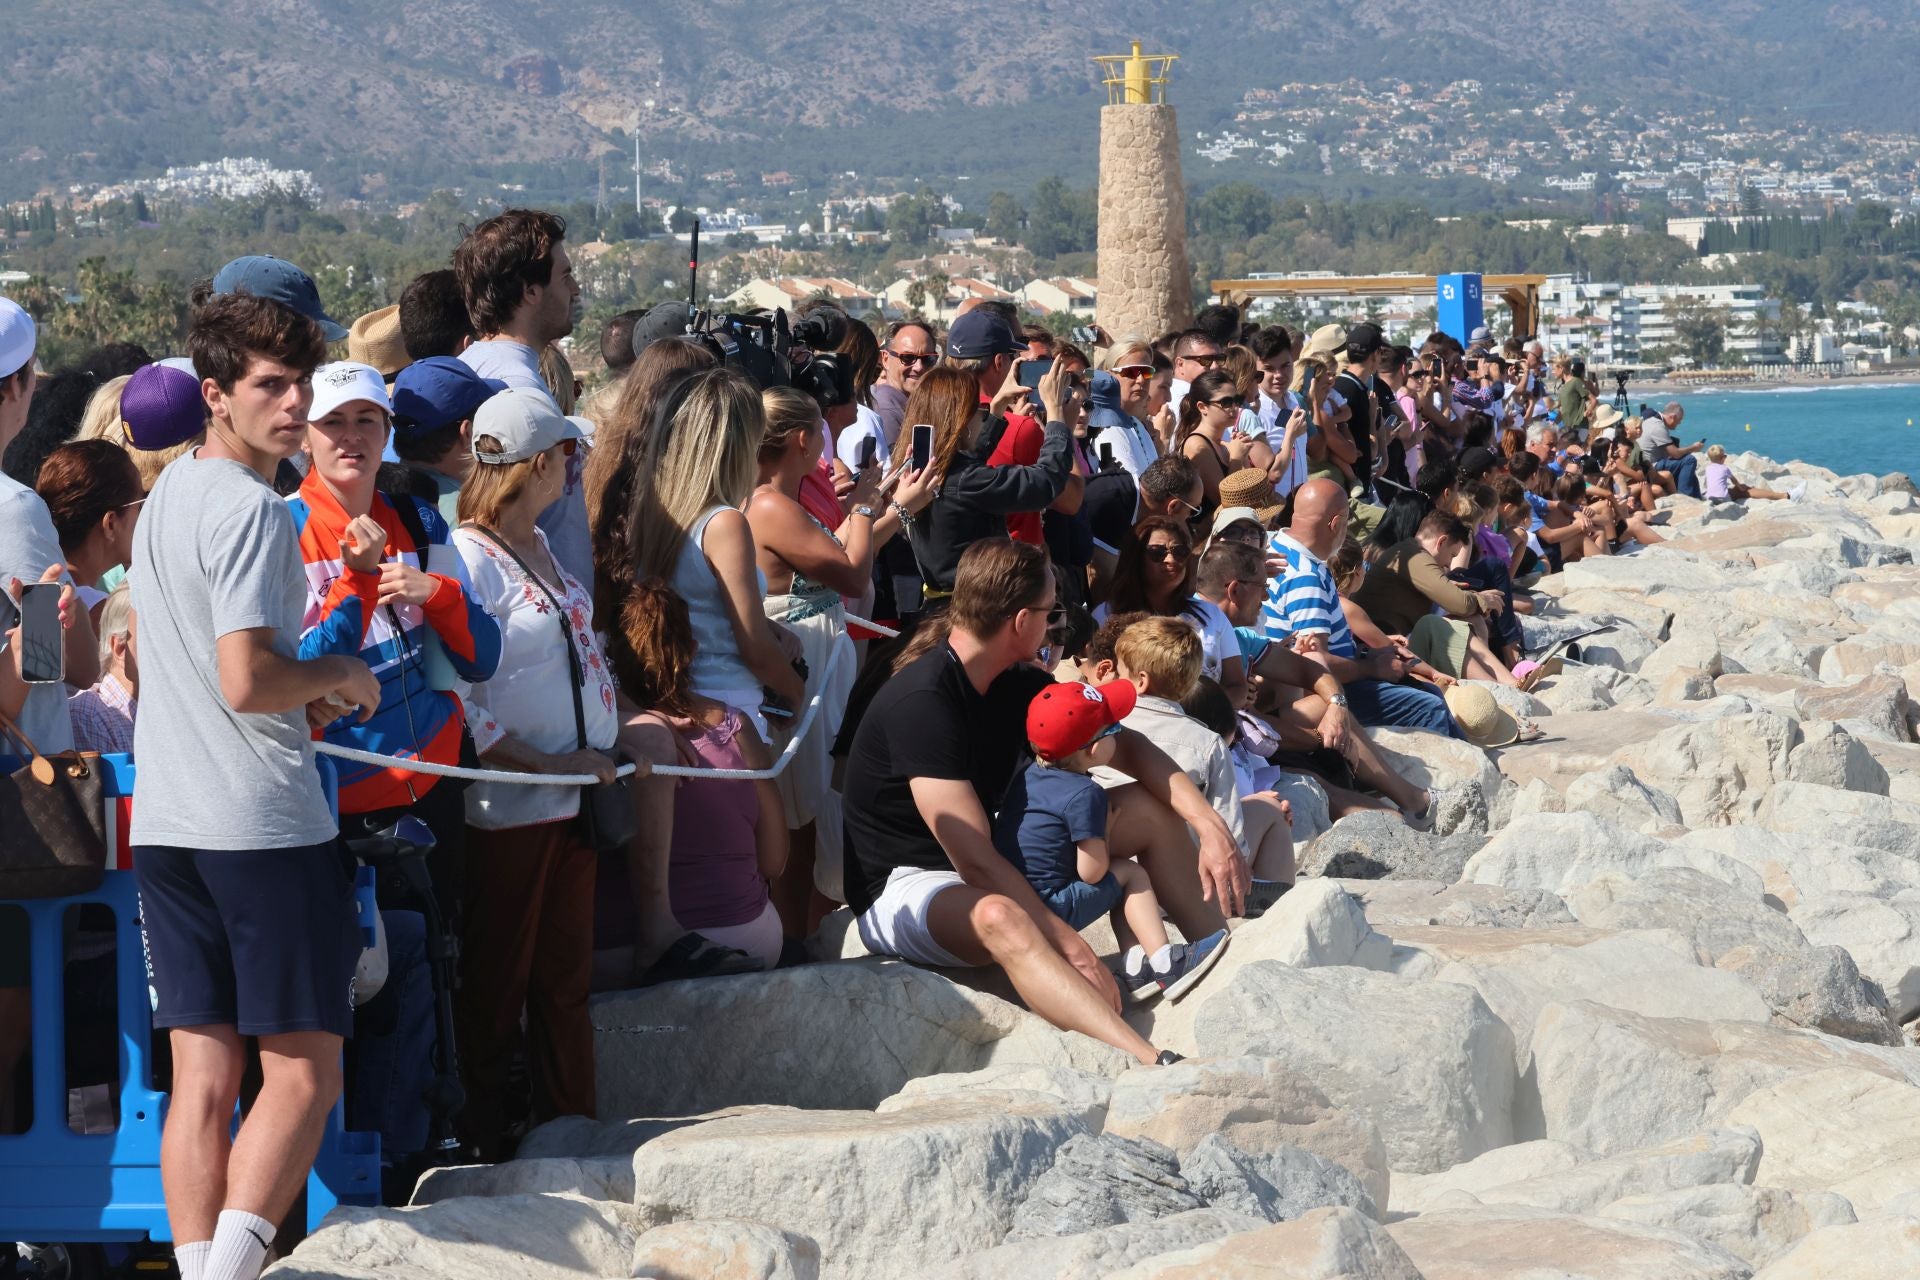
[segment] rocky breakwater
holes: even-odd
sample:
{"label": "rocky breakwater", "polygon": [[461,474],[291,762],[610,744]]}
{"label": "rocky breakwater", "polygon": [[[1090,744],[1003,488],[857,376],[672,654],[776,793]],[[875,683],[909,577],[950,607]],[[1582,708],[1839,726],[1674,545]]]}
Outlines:
{"label": "rocky breakwater", "polygon": [[[1303,880],[1268,916],[1239,927],[1226,958],[1186,1000],[1137,1015],[1155,1041],[1191,1055],[1174,1068],[1141,1068],[1024,1013],[984,981],[870,959],[609,996],[596,1004],[603,1107],[612,1119],[560,1121],[534,1133],[511,1163],[430,1174],[406,1210],[340,1210],[272,1276],[394,1280],[611,1277],[800,1278],[1203,1277],[1716,1280],[1920,1276],[1920,1057],[1908,1025],[1920,1014],[1920,753],[1908,691],[1920,677],[1920,503],[1905,478],[1847,477],[1743,457],[1743,477],[1807,480],[1807,501],[1723,508],[1673,501],[1670,542],[1636,555],[1579,564],[1541,583],[1536,641],[1606,625],[1535,695],[1500,694],[1547,730],[1545,741],[1490,753],[1417,735],[1382,735],[1401,763],[1446,791],[1441,829],[1426,835],[1365,815],[1336,823],[1303,852]],[[820,944],[845,955],[844,929]]]}

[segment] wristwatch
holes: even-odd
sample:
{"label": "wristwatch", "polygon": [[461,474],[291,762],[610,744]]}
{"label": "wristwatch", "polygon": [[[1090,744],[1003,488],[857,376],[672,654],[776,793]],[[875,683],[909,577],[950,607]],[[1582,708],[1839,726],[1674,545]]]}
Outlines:
{"label": "wristwatch", "polygon": [[1344,707],[1348,706],[1348,697],[1343,693],[1333,696],[1328,699],[1329,704],[1335,706]]}
{"label": "wristwatch", "polygon": [[851,508],[850,514],[865,517],[871,520],[876,518],[876,514],[874,508],[869,505],[861,504]]}

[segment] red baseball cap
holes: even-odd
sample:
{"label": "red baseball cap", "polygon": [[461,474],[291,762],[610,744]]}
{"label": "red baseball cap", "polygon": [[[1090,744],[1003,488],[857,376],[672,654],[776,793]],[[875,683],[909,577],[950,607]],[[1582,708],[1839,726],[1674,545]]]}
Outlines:
{"label": "red baseball cap", "polygon": [[1030,704],[1026,726],[1031,745],[1042,757],[1059,761],[1090,745],[1103,730],[1124,720],[1135,707],[1137,692],[1130,681],[1116,679],[1097,686],[1074,682],[1057,683],[1040,692]]}

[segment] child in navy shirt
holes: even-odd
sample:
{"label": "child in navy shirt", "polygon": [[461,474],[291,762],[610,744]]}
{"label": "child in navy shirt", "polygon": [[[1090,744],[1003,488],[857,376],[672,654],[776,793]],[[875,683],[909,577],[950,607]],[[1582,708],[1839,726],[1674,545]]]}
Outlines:
{"label": "child in navy shirt", "polygon": [[1027,733],[1038,758],[1010,784],[994,825],[994,839],[997,849],[1025,875],[1049,910],[1079,930],[1108,914],[1123,954],[1138,945],[1148,959],[1138,978],[1123,978],[1121,985],[1134,1003],[1162,994],[1175,999],[1194,984],[1217,957],[1225,932],[1191,945],[1169,943],[1160,908],[1145,869],[1130,860],[1110,860],[1106,847],[1107,807],[1104,792],[1088,771],[1112,761],[1122,720],[1133,708],[1136,691],[1128,681],[1116,680],[1097,686],[1062,682],[1040,692],[1029,706]]}

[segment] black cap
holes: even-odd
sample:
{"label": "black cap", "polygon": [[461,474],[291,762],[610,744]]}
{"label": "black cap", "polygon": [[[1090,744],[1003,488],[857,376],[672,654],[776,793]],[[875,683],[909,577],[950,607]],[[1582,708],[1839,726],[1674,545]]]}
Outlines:
{"label": "black cap", "polygon": [[1498,459],[1492,451],[1483,447],[1474,447],[1462,451],[1457,458],[1456,467],[1456,475],[1463,479],[1478,480],[1483,478],[1495,469]]}
{"label": "black cap", "polygon": [[1361,322],[1350,327],[1347,332],[1345,348],[1348,361],[1357,362],[1363,360],[1386,345],[1382,331],[1379,326],[1370,322]]}
{"label": "black cap", "polygon": [[1025,350],[1027,345],[999,313],[986,307],[980,307],[966,313],[954,321],[949,331],[946,354],[952,358],[985,359],[1001,354],[1010,354]]}
{"label": "black cap", "polygon": [[661,303],[633,322],[631,345],[636,357],[651,343],[667,338],[685,335],[689,319],[687,303],[670,301]]}

